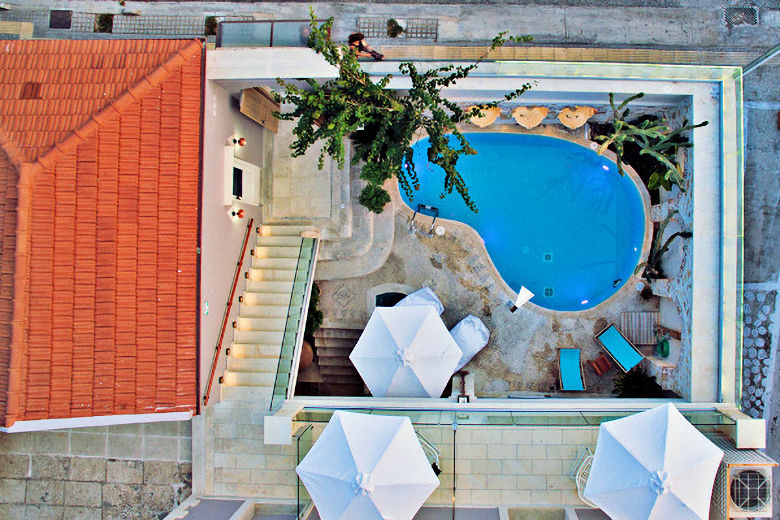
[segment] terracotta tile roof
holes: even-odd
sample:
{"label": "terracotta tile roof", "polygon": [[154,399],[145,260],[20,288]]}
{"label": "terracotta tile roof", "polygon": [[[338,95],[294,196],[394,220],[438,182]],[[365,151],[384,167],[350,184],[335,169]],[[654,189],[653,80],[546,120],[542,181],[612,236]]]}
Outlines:
{"label": "terracotta tile roof", "polygon": [[197,258],[202,42],[195,40],[97,40],[93,41],[9,41],[0,47],[0,193],[6,194],[0,205],[1,254],[0,307],[0,417],[7,426],[20,420],[195,410],[197,398],[196,378]]}

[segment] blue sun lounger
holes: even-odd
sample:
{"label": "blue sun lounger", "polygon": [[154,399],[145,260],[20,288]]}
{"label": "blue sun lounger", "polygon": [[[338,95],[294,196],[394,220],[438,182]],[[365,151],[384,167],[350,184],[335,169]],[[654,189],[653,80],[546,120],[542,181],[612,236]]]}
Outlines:
{"label": "blue sun lounger", "polygon": [[627,372],[641,362],[644,356],[617,328],[614,324],[611,324],[596,335],[595,339],[607,352],[624,372]]}
{"label": "blue sun lounger", "polygon": [[581,348],[559,348],[559,379],[562,391],[585,391],[584,382],[580,358]]}

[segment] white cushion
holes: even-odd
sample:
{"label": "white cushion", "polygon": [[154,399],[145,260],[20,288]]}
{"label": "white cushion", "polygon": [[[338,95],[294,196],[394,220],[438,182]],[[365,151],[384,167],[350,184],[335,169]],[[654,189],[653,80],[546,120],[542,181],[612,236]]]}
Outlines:
{"label": "white cushion", "polygon": [[487,345],[490,335],[488,329],[480,319],[473,315],[468,315],[453,327],[450,332],[463,355],[455,371],[459,371],[479,352]]}
{"label": "white cushion", "polygon": [[428,287],[424,287],[408,295],[396,304],[395,306],[414,306],[427,305],[435,307],[436,310],[439,315],[443,314],[444,308],[441,302],[434,292]]}

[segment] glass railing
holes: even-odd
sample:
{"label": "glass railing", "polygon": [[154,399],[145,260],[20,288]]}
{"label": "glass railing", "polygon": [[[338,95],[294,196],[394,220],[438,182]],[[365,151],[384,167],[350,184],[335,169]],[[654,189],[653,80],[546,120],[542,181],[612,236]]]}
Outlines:
{"label": "glass railing", "polygon": [[[368,409],[350,409],[358,412],[381,415],[397,415],[409,417],[440,483],[438,488],[426,503],[432,518],[499,518],[497,511],[482,509],[479,517],[471,509],[475,493],[484,494],[487,504],[498,505],[517,502],[517,496],[536,493],[547,494],[554,500],[565,490],[574,498],[575,483],[572,477],[580,462],[582,453],[595,451],[600,423],[636,413],[629,411],[569,412],[459,411]],[[306,432],[298,438],[298,465],[333,413],[332,409],[306,407],[294,417],[299,432]],[[683,410],[683,415],[705,435],[716,435],[727,430],[734,421],[715,410]],[[298,479],[298,511],[305,511],[311,502],[302,484]],[[522,500],[531,501],[530,495]]]}
{"label": "glass railing", "polygon": [[[557,427],[576,426],[598,426],[602,423],[635,414],[640,410],[599,411],[470,411],[395,409],[351,409],[350,411],[369,414],[380,415],[407,416],[415,426],[451,426],[454,422],[461,426],[553,426]],[[682,415],[697,428],[720,427],[734,425],[736,421],[714,410],[681,410]],[[294,417],[294,421],[305,423],[328,423],[335,409],[306,407]]]}
{"label": "glass railing", "polygon": [[[314,443],[313,436],[313,425],[306,425],[299,428],[293,436],[296,448],[296,467],[300,464],[303,459],[308,453]],[[311,502],[311,498],[301,480],[297,478],[296,500],[297,506],[297,518],[301,519],[306,512]]]}
{"label": "glass railing", "polygon": [[252,20],[250,21],[225,21],[218,24],[217,47],[308,47],[308,38],[310,30],[310,20]]}
{"label": "glass railing", "polygon": [[303,340],[303,334],[308,307],[308,303],[311,285],[311,280],[316,254],[317,240],[312,238],[303,238],[300,248],[291,291],[288,309],[280,351],[270,407],[272,411],[281,404],[287,396],[288,389],[297,369],[296,352]]}

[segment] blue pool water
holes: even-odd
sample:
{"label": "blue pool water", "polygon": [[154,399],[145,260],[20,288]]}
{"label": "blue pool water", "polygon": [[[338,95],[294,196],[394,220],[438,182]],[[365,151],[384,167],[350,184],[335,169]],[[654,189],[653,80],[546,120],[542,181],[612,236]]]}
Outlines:
{"label": "blue pool water", "polygon": [[645,225],[643,202],[637,187],[630,177],[619,175],[613,162],[589,149],[565,140],[543,136],[496,133],[474,133],[465,135],[478,155],[461,157],[458,168],[479,211],[475,214],[467,208],[457,192],[440,199],[443,182],[443,171],[427,161],[428,139],[423,139],[414,144],[414,162],[421,181],[421,189],[413,193],[413,202],[402,192],[403,200],[413,209],[420,203],[438,207],[440,218],[453,219],[469,225],[479,233],[494,264],[506,283],[517,292],[523,284],[534,293],[533,303],[552,310],[571,311],[589,309],[608,299],[628,280],[639,260],[643,244]]}

